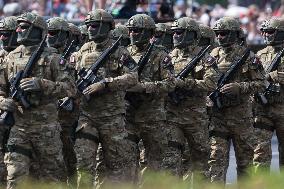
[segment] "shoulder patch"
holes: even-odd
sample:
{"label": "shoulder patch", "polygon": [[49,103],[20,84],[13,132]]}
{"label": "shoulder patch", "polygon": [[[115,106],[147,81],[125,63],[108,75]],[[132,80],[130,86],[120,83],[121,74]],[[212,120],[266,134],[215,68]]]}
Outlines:
{"label": "shoulder patch", "polygon": [[75,55],[73,54],[72,54],[69,59],[70,64],[75,64],[76,63],[75,59]]}
{"label": "shoulder patch", "polygon": [[261,64],[261,62],[259,58],[257,57],[255,57],[252,63],[253,64],[258,64],[256,65]]}
{"label": "shoulder patch", "polygon": [[209,55],[206,59],[205,61],[205,65],[210,66],[211,66],[216,62],[216,58],[214,58],[214,57]]}

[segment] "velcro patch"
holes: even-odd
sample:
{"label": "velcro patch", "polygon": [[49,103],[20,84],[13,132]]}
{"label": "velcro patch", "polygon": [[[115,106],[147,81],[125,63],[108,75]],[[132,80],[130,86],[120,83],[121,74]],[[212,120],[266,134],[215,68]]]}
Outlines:
{"label": "velcro patch", "polygon": [[216,62],[216,58],[215,58],[212,56],[208,56],[206,59],[205,63],[207,66],[211,66]]}

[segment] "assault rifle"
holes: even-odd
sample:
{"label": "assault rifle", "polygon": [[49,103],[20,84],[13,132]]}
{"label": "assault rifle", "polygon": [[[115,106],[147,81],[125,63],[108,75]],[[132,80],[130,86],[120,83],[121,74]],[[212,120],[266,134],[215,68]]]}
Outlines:
{"label": "assault rifle", "polygon": [[150,56],[156,41],[155,38],[152,38],[150,41],[150,42],[147,47],[146,53],[139,59],[137,71],[138,72],[138,76],[140,76],[149,59]]}
{"label": "assault rifle", "polygon": [[250,54],[250,50],[251,49],[247,48],[241,58],[230,66],[230,68],[222,75],[221,76],[218,82],[217,88],[209,95],[209,98],[213,101],[215,108],[216,106],[219,110],[220,109],[224,106],[223,105],[221,101],[221,94],[220,89],[232,79],[237,71],[238,70],[244,65],[246,61]]}
{"label": "assault rifle", "polygon": [[[99,68],[101,68],[107,58],[118,48],[120,44],[120,40],[122,39],[122,34],[113,44],[102,52],[102,53],[91,67],[87,69],[85,68],[81,68],[81,69],[78,73],[79,78],[76,82],[77,88],[82,94],[84,90],[92,84],[96,82],[98,82],[97,71],[98,73]],[[60,108],[67,109],[65,110],[70,110],[72,105],[72,98],[69,97],[60,104]]]}
{"label": "assault rifle", "polygon": [[[42,53],[44,51],[46,36],[42,39],[42,40],[35,52],[33,53],[26,64],[24,69],[17,72],[16,76],[10,80],[10,91],[9,96],[14,100],[21,103],[26,109],[30,108],[30,103],[27,99],[26,94],[20,87],[20,82],[22,79],[30,77],[33,69],[38,60],[39,60]],[[0,118],[0,124],[3,124],[9,127],[13,126],[15,123],[14,117],[12,112],[5,111],[1,113]]]}
{"label": "assault rifle", "polygon": [[[272,83],[266,82],[266,88],[264,92],[263,93],[259,93],[255,94],[256,99],[262,104],[265,105],[268,103],[267,97],[266,96],[270,93],[279,93],[280,91],[280,87],[277,85]],[[278,67],[281,61],[281,57],[283,56],[284,52],[284,47],[274,58],[271,62],[269,66],[265,71],[265,73],[269,73],[274,71],[277,70]]]}
{"label": "assault rifle", "polygon": [[[156,41],[155,38],[152,38],[147,46],[146,51],[144,55],[139,58],[137,69],[138,76],[139,78],[141,74],[148,61]],[[141,102],[141,98],[138,93],[134,92],[132,92],[128,91],[126,94],[125,99],[129,101],[133,106],[137,108]]]}
{"label": "assault rifle", "polygon": [[68,47],[64,50],[63,54],[60,58],[60,64],[64,64],[66,60],[69,56],[75,49],[73,47],[75,40],[72,40]]}
{"label": "assault rifle", "polygon": [[[175,77],[176,79],[180,79],[184,80],[195,68],[208,50],[211,48],[211,45],[207,45],[209,46],[203,48],[198,54],[198,55],[193,58]],[[176,88],[174,91],[169,93],[168,95],[171,99],[174,104],[179,104],[182,100],[186,98],[187,95],[185,94],[188,93],[184,90],[179,88]]]}

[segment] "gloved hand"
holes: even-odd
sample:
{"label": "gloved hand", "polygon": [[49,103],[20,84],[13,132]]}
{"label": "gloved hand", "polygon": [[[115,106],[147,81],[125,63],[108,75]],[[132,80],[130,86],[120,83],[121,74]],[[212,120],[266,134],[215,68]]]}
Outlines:
{"label": "gloved hand", "polygon": [[16,111],[18,107],[17,106],[13,100],[9,98],[2,98],[0,101],[0,109],[4,111],[13,112],[15,112]]}
{"label": "gloved hand", "polygon": [[34,77],[30,78],[25,78],[20,81],[20,85],[21,89],[23,89],[25,91],[41,91],[41,79]]}
{"label": "gloved hand", "polygon": [[280,84],[284,84],[284,72],[280,72],[276,73],[278,74],[278,81]]}
{"label": "gloved hand", "polygon": [[103,82],[98,82],[96,83],[95,83],[86,88],[83,92],[84,95],[89,95],[94,94],[98,92],[103,90],[104,88],[105,90],[105,83]]}
{"label": "gloved hand", "polygon": [[235,82],[236,83],[233,83],[225,84],[220,90],[221,93],[232,95],[236,95],[240,94],[240,86],[239,84]]}

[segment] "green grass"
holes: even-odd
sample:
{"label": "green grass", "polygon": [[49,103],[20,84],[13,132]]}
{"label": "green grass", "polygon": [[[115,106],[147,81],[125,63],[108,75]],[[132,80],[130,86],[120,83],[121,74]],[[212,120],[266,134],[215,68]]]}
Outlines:
{"label": "green grass", "polygon": [[[194,184],[189,181],[183,181],[175,177],[164,174],[152,174],[146,175],[142,182],[143,183],[142,187],[138,187],[144,189],[191,189],[193,185],[194,185],[194,189],[222,189],[225,187],[221,184],[217,184],[207,183],[203,181],[199,182],[195,180]],[[243,179],[237,184],[226,185],[227,189],[284,189],[284,173],[281,174],[273,172],[271,173],[264,172],[259,174],[250,176]],[[20,184],[18,188],[21,189],[30,189],[34,188],[41,189],[61,189],[66,188],[66,186],[53,183],[36,182],[30,180]],[[108,184],[102,188],[109,189],[133,189],[139,188],[127,184],[115,185]]]}

